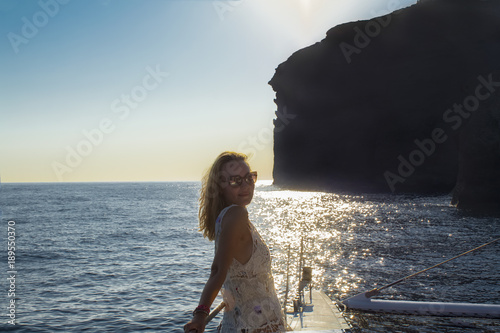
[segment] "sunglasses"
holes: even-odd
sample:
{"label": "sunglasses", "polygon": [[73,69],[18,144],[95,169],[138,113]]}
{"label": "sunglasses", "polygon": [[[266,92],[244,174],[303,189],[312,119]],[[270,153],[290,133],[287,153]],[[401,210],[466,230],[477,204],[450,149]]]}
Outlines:
{"label": "sunglasses", "polygon": [[228,182],[231,187],[238,187],[242,185],[243,181],[244,181],[249,185],[254,185],[257,179],[257,173],[258,172],[254,171],[249,173],[246,176],[242,177],[238,175],[234,176],[230,176]]}

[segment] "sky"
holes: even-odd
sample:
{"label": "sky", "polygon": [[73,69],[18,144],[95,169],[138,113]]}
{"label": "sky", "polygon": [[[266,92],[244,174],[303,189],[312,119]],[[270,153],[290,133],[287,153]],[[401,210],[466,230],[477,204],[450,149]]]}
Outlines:
{"label": "sky", "polygon": [[250,0],[228,1],[199,0],[0,0],[0,182],[198,181],[221,151],[230,150],[249,154],[251,168],[259,172],[259,179],[272,179],[273,155],[273,121],[276,109],[274,92],[268,84],[277,66],[298,50],[322,40],[330,28],[342,23],[372,18],[414,4],[417,0]]}

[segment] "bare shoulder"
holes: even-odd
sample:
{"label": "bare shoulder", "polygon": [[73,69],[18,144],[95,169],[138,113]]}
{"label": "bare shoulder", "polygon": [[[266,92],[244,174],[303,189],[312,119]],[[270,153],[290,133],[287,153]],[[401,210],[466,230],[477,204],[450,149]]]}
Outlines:
{"label": "bare shoulder", "polygon": [[223,229],[229,229],[233,230],[243,228],[248,226],[248,212],[246,208],[241,206],[234,206],[229,208],[223,218],[223,224],[222,222]]}
{"label": "bare shoulder", "polygon": [[231,207],[230,207],[226,213],[225,216],[236,218],[241,217],[248,218],[248,212],[246,208],[242,206],[235,205]]}

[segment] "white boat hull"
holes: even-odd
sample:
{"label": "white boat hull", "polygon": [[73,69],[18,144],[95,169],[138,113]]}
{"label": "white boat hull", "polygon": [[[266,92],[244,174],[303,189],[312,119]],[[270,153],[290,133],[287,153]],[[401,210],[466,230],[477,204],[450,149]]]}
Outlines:
{"label": "white boat hull", "polygon": [[500,305],[490,304],[458,303],[436,302],[397,301],[389,300],[372,299],[365,296],[365,292],[347,299],[342,302],[347,308],[375,312],[396,313],[422,315],[449,316],[477,317],[488,318],[500,318]]}

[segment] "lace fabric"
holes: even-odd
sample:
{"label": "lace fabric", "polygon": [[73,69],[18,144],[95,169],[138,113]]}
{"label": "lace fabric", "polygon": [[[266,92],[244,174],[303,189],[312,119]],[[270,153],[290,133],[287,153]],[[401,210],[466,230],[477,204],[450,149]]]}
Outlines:
{"label": "lace fabric", "polygon": [[[234,258],[229,269],[221,291],[226,306],[220,328],[220,332],[227,333],[241,332],[256,333],[276,333],[285,331],[283,317],[279,301],[277,297],[271,270],[271,258],[269,250],[254,226],[250,222],[250,229],[253,241],[253,252],[247,263],[242,264]],[[224,209],[219,215],[216,221],[216,229],[215,251],[217,251],[224,215],[233,205]]]}

